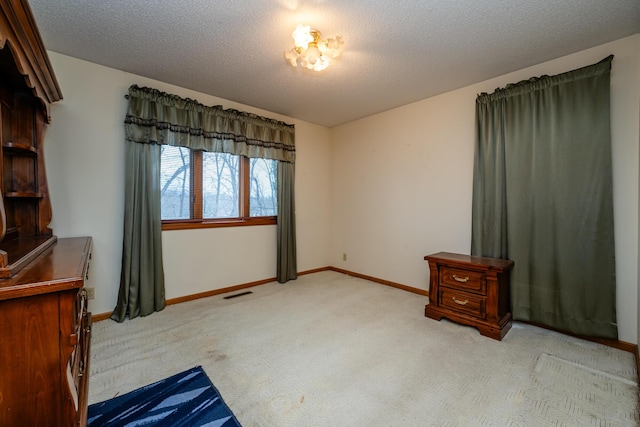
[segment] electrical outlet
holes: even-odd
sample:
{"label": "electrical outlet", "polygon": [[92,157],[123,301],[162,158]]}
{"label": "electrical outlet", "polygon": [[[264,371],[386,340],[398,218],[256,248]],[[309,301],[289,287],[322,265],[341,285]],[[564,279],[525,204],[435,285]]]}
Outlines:
{"label": "electrical outlet", "polygon": [[87,287],[89,288],[86,288],[87,298],[88,300],[92,300],[95,299],[95,288],[91,287]]}
{"label": "electrical outlet", "polygon": [[343,261],[347,261],[347,253],[343,253]]}

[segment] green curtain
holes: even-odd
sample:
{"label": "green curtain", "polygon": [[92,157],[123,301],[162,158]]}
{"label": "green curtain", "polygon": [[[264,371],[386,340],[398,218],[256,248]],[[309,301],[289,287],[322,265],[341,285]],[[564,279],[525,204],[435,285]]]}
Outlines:
{"label": "green curtain", "polygon": [[613,55],[596,64],[556,76],[544,76],[508,86],[493,93],[479,95],[476,102],[476,145],[474,171],[471,254],[515,260],[515,265],[511,275],[511,305],[514,319],[535,322],[572,333],[617,339],[615,265],[610,127],[610,72]]}
{"label": "green curtain", "polygon": [[295,167],[295,126],[279,121],[232,109],[224,109],[220,106],[205,106],[194,100],[179,97],[150,88],[133,85],[129,89],[127,114],[125,118],[126,157],[125,221],[121,278],[118,301],[111,318],[120,322],[124,321],[127,315],[131,318],[163,309],[165,305],[164,280],[162,261],[160,197],[160,145],[165,144],[212,152],[221,152],[253,158],[262,158],[278,160],[277,280],[283,283],[297,277],[294,189]]}
{"label": "green curtain", "polygon": [[297,278],[296,243],[294,190],[295,164],[281,161],[278,164],[278,178],[277,193],[278,209],[277,232],[278,249],[277,264],[277,278],[278,282],[283,283]]}
{"label": "green curtain", "polygon": [[165,308],[164,274],[162,260],[161,224],[160,213],[160,146],[156,144],[142,144],[126,141],[125,180],[125,204],[123,248],[121,278],[117,305],[110,318],[122,323],[128,314],[130,319],[140,316],[145,316]]}

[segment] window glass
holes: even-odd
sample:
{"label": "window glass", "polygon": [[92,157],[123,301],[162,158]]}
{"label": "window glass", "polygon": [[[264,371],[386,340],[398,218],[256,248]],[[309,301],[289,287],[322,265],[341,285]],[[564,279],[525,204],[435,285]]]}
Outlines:
{"label": "window glass", "polygon": [[263,216],[277,216],[277,161],[268,159],[250,159],[250,217]]}
{"label": "window glass", "polygon": [[166,145],[161,145],[161,213],[162,219],[190,219],[190,150],[186,148]]}
{"label": "window glass", "polygon": [[203,218],[231,218],[239,216],[239,156],[226,153],[203,152],[202,164],[203,170]]}
{"label": "window glass", "polygon": [[161,145],[161,214],[163,222],[163,229],[178,229],[223,226],[275,224],[277,213],[277,161],[266,159],[251,159],[233,154],[198,151],[192,151],[187,148]]}

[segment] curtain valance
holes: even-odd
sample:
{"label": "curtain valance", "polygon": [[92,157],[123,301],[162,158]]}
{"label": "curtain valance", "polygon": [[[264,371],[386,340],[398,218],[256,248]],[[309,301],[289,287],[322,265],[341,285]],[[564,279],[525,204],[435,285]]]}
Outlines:
{"label": "curtain valance", "polygon": [[229,153],[254,158],[267,158],[291,163],[295,163],[295,126],[287,123],[232,109],[225,109],[220,106],[206,106],[194,100],[173,95],[155,89],[131,85],[128,96],[129,104],[125,122],[125,135],[128,142],[163,144],[186,147],[195,150]]}

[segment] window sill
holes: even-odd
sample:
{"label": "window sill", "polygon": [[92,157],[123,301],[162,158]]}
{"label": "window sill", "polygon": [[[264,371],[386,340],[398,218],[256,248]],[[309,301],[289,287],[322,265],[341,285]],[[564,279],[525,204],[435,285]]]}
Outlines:
{"label": "window sill", "polygon": [[270,217],[235,218],[221,219],[211,219],[203,220],[199,219],[183,220],[162,220],[162,231],[175,230],[182,230],[208,228],[235,227],[245,226],[268,225],[273,225],[277,224],[277,216],[272,216]]}

